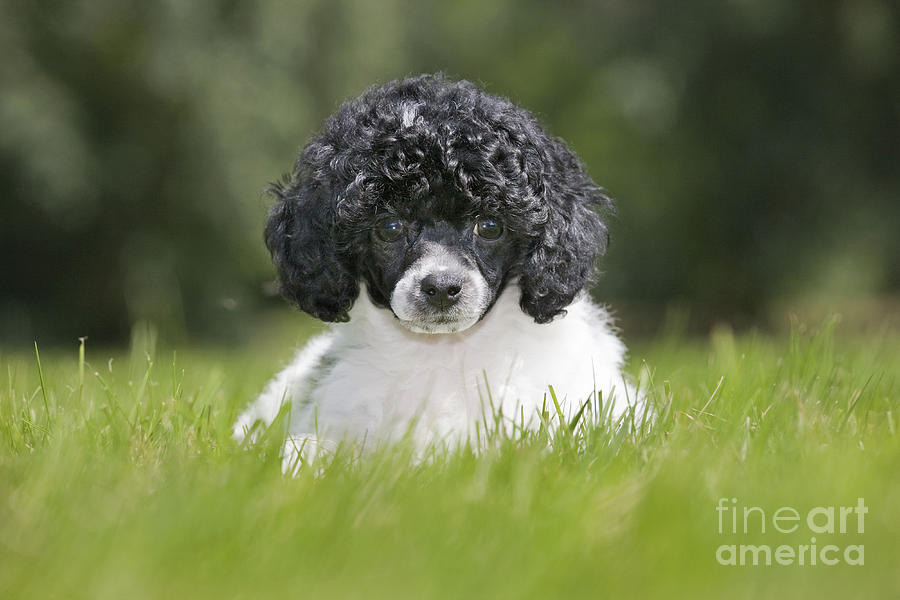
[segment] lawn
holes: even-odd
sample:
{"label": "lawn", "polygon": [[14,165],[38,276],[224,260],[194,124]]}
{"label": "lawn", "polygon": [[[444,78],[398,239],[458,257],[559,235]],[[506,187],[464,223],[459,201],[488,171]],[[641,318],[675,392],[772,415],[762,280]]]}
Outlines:
{"label": "lawn", "polygon": [[900,336],[890,326],[866,335],[845,331],[832,320],[812,326],[795,325],[790,335],[733,334],[722,328],[703,340],[671,336],[631,343],[630,368],[661,414],[653,429],[597,423],[589,416],[572,432],[558,426],[524,440],[497,440],[478,455],[461,449],[412,465],[407,448],[384,449],[356,461],[344,452],[320,473],[287,480],[280,473],[277,430],[255,448],[241,448],[229,438],[234,415],[290,355],[289,345],[264,340],[242,349],[169,348],[139,327],[130,352],[105,351],[86,345],[82,362],[77,343],[68,348],[13,349],[0,354],[4,380],[0,389],[0,598],[534,598],[561,597],[896,598],[900,593]]}

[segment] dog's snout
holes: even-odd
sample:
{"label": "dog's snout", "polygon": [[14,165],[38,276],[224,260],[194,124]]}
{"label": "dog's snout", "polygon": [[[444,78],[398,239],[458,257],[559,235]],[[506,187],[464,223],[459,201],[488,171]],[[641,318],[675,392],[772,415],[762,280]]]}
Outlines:
{"label": "dog's snout", "polygon": [[421,281],[420,288],[429,304],[435,308],[444,309],[448,308],[457,302],[462,291],[462,277],[451,274],[432,274],[424,277]]}

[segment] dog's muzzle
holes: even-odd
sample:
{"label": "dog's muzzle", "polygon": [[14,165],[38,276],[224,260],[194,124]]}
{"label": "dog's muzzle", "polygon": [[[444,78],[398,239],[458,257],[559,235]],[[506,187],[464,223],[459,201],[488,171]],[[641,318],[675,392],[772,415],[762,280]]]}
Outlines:
{"label": "dog's muzzle", "polygon": [[423,255],[410,266],[395,286],[390,301],[391,308],[403,326],[418,333],[452,333],[464,330],[476,323],[482,316],[489,304],[489,287],[477,267],[444,246],[437,244],[430,244]]}

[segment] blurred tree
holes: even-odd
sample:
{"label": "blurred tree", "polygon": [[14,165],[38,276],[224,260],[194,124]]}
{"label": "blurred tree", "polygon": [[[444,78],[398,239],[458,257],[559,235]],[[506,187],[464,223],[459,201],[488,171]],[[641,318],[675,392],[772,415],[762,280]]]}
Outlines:
{"label": "blurred tree", "polygon": [[598,296],[639,310],[650,324],[674,301],[707,319],[742,322],[755,317],[774,300],[808,295],[843,296],[895,292],[900,286],[900,112],[898,6],[884,0],[735,0],[731,2],[579,2],[560,5],[532,0],[435,2],[343,0],[241,3],[230,0],[183,2],[0,0],[0,202],[0,256],[0,342],[83,336],[120,341],[136,319],[154,320],[168,336],[197,335],[232,338],[267,301],[262,287],[272,276],[260,235],[267,202],[259,192],[289,167],[298,148],[340,102],[371,84],[418,72],[439,70],[470,79],[533,110],[552,132],[566,138],[618,201],[619,215]]}

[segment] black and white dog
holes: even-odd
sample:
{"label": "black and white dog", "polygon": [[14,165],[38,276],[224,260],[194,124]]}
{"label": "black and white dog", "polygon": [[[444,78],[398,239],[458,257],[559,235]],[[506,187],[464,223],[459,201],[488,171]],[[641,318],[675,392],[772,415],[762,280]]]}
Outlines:
{"label": "black and white dog", "polygon": [[343,105],[303,149],[291,175],[271,189],[277,199],[266,228],[266,241],[281,279],[283,294],[305,312],[333,324],[328,332],[311,340],[238,419],[234,435],[242,440],[258,422],[271,423],[285,402],[291,405],[285,467],[295,464],[299,447],[305,456],[341,440],[393,440],[410,432],[418,443],[457,443],[471,438],[488,411],[500,416],[508,429],[536,427],[551,384],[569,418],[596,392],[615,417],[637,401],[622,372],[625,351],[605,310],[593,304],[584,290],[609,239],[602,215],[613,208],[610,200],[563,141],[546,134],[531,114],[505,99],[486,94],[471,83],[426,75],[377,86]]}

